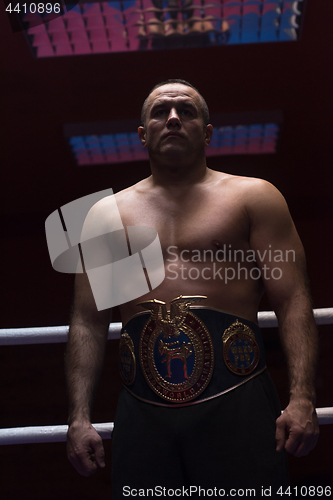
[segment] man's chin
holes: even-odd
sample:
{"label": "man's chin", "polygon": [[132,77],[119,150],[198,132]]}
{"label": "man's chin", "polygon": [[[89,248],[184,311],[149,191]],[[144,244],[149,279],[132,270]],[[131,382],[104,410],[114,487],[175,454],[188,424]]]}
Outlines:
{"label": "man's chin", "polygon": [[148,149],[149,157],[158,160],[160,159],[163,163],[168,158],[173,161],[180,161],[189,160],[189,158],[198,156],[194,154],[193,148],[190,149],[183,144],[176,144],[176,140],[173,144],[171,140],[170,143],[163,144],[156,148]]}
{"label": "man's chin", "polygon": [[188,155],[189,153],[188,149],[181,144],[171,143],[172,142],[165,144],[164,143],[160,149],[161,154],[174,156],[183,155]]}

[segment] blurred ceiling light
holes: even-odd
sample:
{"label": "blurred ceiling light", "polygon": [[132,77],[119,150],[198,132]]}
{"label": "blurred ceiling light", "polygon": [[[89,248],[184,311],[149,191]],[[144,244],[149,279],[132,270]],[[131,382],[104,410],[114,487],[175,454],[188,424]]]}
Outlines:
{"label": "blurred ceiling light", "polygon": [[31,7],[39,4],[29,3],[26,12],[19,13],[22,24],[35,57],[48,57],[145,50],[172,49],[266,42],[293,41],[298,39],[303,16],[305,0],[292,1],[282,0],[217,0],[212,2],[208,0],[115,0],[107,2],[68,4],[66,13],[54,19],[54,14],[45,12],[40,13]]}
{"label": "blurred ceiling light", "polygon": [[[136,132],[137,124],[136,120],[120,120],[116,121],[70,124],[64,125],[64,134],[77,165],[108,164],[148,160],[148,153],[143,147]],[[278,111],[212,115],[211,122],[215,128],[210,145],[206,150],[206,156],[212,156],[246,154],[262,154],[275,153],[282,120],[282,113]]]}

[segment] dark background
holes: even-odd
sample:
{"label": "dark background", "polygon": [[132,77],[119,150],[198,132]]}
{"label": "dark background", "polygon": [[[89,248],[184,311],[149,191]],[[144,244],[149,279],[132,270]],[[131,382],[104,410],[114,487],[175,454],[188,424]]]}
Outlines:
{"label": "dark background", "polygon": [[[332,71],[333,5],[331,0],[307,0],[301,41],[157,52],[107,54],[34,60],[22,33],[13,34],[3,8],[0,13],[1,58],[2,144],[1,274],[2,300],[0,328],[68,325],[73,287],[73,276],[55,272],[50,265],[44,230],[45,218],[59,207],[85,195],[112,187],[115,192],[149,175],[149,162],[78,167],[74,164],[63,136],[62,127],[66,123],[139,118],[141,105],[151,87],[166,78],[184,78],[196,85],[205,97],[212,113],[282,110],[284,118],[278,150],[275,155],[231,156],[208,158],[208,166],[230,173],[264,178],[277,186],[285,196],[306,250],[309,274],[315,308],[332,306],[332,280],[331,276],[333,203],[332,198],[332,105],[333,75]],[[0,427],[66,424],[66,399],[63,369],[64,344],[0,347],[1,396],[0,401]],[[111,440],[105,442],[107,452],[107,468],[89,479],[78,475],[66,460],[64,443],[4,446],[0,449],[1,473],[0,499],[75,500],[111,498],[110,459]],[[333,484],[333,425],[321,426],[321,436],[317,447],[307,458],[289,459],[292,484]],[[105,365],[93,415],[93,422],[108,422],[113,420],[120,382],[116,362],[117,341],[109,341]],[[318,396],[317,407],[333,406],[331,357],[333,346],[332,326],[321,326],[319,330],[321,342],[321,353],[317,382]],[[270,371],[277,385],[283,407],[287,404],[288,392],[284,358],[280,349],[276,329],[264,330]],[[271,309],[264,299],[261,310]],[[113,320],[119,321],[116,310]]]}

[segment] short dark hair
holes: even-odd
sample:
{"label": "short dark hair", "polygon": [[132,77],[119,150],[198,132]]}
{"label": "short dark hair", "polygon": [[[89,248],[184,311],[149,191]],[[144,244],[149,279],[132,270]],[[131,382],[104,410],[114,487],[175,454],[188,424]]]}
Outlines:
{"label": "short dark hair", "polygon": [[190,87],[195,90],[198,94],[201,100],[204,125],[208,125],[210,120],[209,115],[209,110],[207,104],[205,100],[196,87],[195,87],[190,83],[182,79],[168,79],[168,80],[161,82],[154,86],[152,90],[149,93],[143,104],[141,112],[141,125],[145,127],[145,122],[147,107],[148,100],[153,91],[158,88],[165,85],[172,84],[181,84]]}

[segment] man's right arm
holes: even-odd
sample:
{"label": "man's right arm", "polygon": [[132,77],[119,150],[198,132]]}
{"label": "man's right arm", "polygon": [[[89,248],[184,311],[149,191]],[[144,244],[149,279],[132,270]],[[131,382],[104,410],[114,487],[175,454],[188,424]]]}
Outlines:
{"label": "man's right arm", "polygon": [[69,405],[69,410],[67,442],[67,454],[70,461],[77,471],[84,476],[89,476],[104,466],[104,451],[102,440],[91,424],[90,417],[94,396],[102,369],[110,320],[110,309],[98,311],[92,294],[87,274],[76,274],[75,287],[74,310],[70,326],[65,365]]}

